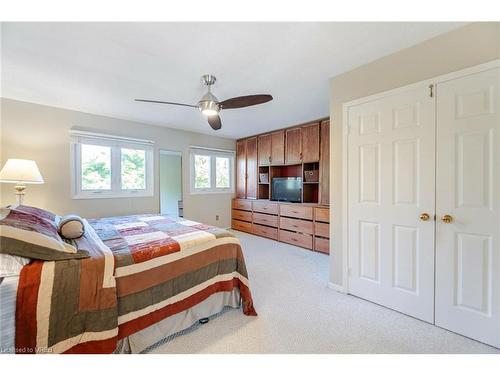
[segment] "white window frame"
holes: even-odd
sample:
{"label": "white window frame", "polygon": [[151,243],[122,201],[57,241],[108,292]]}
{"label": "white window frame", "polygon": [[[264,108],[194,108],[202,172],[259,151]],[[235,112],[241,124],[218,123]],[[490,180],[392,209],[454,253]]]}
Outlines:
{"label": "white window frame", "polygon": [[[139,197],[150,197],[154,196],[154,142],[149,140],[145,140],[87,132],[71,130],[70,133],[70,151],[71,161],[70,165],[71,171],[72,199],[122,198]],[[81,144],[105,146],[111,148],[111,190],[82,190],[81,179]],[[146,189],[121,189],[121,148],[129,149],[144,150],[146,155],[145,168]]]}
{"label": "white window frame", "polygon": [[[196,146],[190,146],[190,190],[191,194],[227,194],[234,193],[235,189],[235,151],[200,147]],[[211,188],[195,188],[195,168],[194,163],[195,155],[211,156],[210,171],[210,176]],[[230,174],[229,179],[230,186],[227,188],[216,188],[216,157],[220,157],[229,158],[229,170]]]}

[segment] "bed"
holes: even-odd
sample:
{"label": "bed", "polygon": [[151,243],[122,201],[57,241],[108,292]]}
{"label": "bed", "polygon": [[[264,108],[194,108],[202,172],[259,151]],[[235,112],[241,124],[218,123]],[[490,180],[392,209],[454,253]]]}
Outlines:
{"label": "bed", "polygon": [[[239,240],[231,233],[222,229],[181,218],[157,215],[132,215],[128,216],[83,220],[86,229],[82,237],[68,242],[86,256],[73,259],[66,259],[54,261],[34,260],[23,266],[19,274],[4,278],[0,286],[0,304],[1,316],[0,349],[4,352],[31,353],[142,353],[162,339],[188,328],[201,319],[218,313],[228,307],[241,308],[245,315],[256,315],[249,286],[247,270]],[[0,228],[6,228],[0,219]],[[50,215],[43,220],[52,220]],[[24,210],[34,212],[30,207]],[[23,207],[13,208],[22,211]]]}

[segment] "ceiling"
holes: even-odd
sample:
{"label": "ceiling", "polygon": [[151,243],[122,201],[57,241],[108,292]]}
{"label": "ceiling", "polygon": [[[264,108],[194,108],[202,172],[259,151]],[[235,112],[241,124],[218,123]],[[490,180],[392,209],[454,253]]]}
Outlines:
{"label": "ceiling", "polygon": [[[168,127],[233,138],[237,138],[291,125],[326,116],[329,112],[328,82],[331,77],[389,54],[463,25],[462,23],[2,23],[2,96],[9,98]],[[242,95],[268,93],[273,95],[274,100],[260,106],[222,111],[223,128],[214,132],[199,111],[193,108],[134,102],[134,97],[196,104],[205,91],[199,77],[207,72],[218,77],[212,92],[221,100]]]}

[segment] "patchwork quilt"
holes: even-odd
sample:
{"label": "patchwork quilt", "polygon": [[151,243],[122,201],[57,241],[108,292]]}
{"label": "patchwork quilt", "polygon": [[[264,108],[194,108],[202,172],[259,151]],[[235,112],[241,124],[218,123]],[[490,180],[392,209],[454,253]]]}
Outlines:
{"label": "patchwork quilt", "polygon": [[85,236],[75,241],[74,245],[89,252],[90,258],[48,262],[36,261],[23,268],[18,289],[16,320],[16,351],[21,352],[110,353],[115,349],[117,341],[153,324],[196,305],[215,293],[239,289],[244,315],[256,315],[249,286],[247,270],[239,241],[230,232],[214,227],[180,218],[154,215],[134,215],[91,220],[86,221]]}

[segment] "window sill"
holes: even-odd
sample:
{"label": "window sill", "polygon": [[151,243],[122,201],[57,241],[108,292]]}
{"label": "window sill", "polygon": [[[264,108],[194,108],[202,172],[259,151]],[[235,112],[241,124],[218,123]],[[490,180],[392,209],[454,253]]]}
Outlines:
{"label": "window sill", "polygon": [[218,194],[234,194],[234,191],[230,190],[218,191],[213,191],[207,190],[209,191],[197,190],[191,190],[190,194],[193,195],[199,195]]}
{"label": "window sill", "polygon": [[72,199],[77,200],[82,200],[103,199],[107,199],[128,198],[141,198],[154,197],[154,194],[150,193],[140,193],[118,194],[113,194],[97,193],[93,194],[92,193],[88,194],[80,194],[72,195]]}

